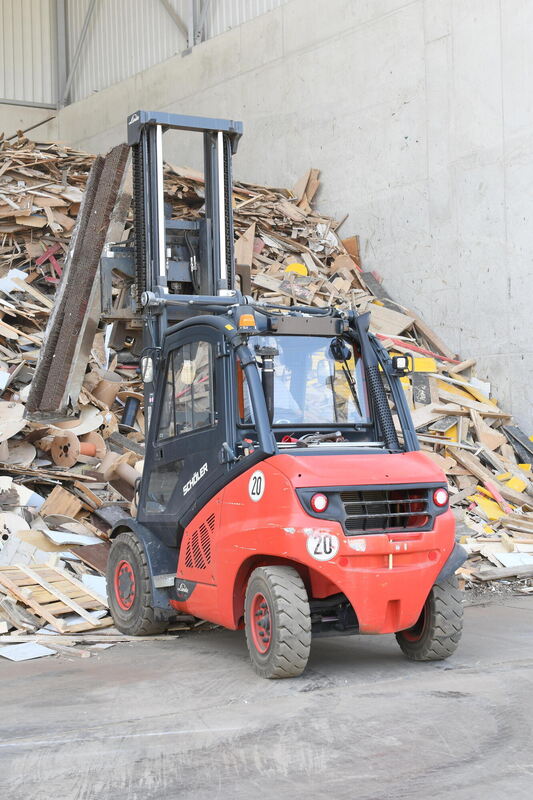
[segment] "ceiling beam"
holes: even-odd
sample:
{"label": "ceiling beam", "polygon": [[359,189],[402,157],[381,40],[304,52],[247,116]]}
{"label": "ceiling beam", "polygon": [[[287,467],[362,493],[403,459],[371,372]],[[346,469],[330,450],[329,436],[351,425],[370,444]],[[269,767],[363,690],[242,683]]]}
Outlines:
{"label": "ceiling beam", "polygon": [[189,35],[187,26],[180,16],[175,10],[171,4],[169,0],[159,0],[175,24],[182,33],[188,41]]}
{"label": "ceiling beam", "polygon": [[85,16],[80,34],[67,78],[64,91],[61,97],[61,105],[66,105],[69,100],[70,89],[78,64],[89,27],[90,22],[96,5],[96,0],[91,0]]}

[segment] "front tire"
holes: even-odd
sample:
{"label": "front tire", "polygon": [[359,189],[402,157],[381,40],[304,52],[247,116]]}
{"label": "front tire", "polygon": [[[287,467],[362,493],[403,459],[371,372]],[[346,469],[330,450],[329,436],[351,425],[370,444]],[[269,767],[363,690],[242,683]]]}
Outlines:
{"label": "front tire", "polygon": [[446,659],[454,653],[461,638],[463,626],[463,617],[462,594],[458,587],[456,575],[434,585],[425,603],[421,614],[417,622],[412,628],[396,633],[396,638],[402,651],[410,660],[421,661],[434,661]]}
{"label": "front tire", "polygon": [[303,581],[295,569],[288,566],[258,567],[252,574],[247,586],[245,600],[245,628],[247,644],[253,668],[261,677],[272,679],[295,677],[301,675],[305,668],[309,657],[311,640],[311,621],[308,597]]}
{"label": "front tire", "polygon": [[138,636],[160,633],[166,629],[166,623],[155,620],[155,613],[152,605],[151,578],[143,546],[137,536],[131,530],[118,535],[113,541],[109,554],[106,575],[109,607],[116,627],[124,634]]}

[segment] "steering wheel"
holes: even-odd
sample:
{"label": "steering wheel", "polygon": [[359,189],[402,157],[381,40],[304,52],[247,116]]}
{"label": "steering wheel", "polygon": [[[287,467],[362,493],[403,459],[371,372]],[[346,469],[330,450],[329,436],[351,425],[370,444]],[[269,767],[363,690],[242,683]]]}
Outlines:
{"label": "steering wheel", "polygon": [[290,425],[293,424],[290,420],[283,418],[275,420],[273,424],[277,425],[286,424]]}

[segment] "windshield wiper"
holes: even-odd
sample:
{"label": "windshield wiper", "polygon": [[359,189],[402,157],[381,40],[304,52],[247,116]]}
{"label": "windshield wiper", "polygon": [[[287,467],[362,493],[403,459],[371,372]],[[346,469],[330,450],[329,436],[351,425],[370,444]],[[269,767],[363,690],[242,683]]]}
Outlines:
{"label": "windshield wiper", "polygon": [[350,388],[351,392],[358,414],[362,419],[363,416],[357,393],[356,384],[346,359],[344,360],[341,367]]}

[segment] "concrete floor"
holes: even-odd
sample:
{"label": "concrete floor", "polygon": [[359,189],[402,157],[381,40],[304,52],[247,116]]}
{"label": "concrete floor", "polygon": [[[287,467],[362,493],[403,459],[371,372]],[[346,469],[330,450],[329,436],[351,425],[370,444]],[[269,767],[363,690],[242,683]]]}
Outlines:
{"label": "concrete floor", "polygon": [[178,641],[122,644],[88,659],[51,658],[22,663],[0,662],[0,797],[12,800],[155,800],[165,798],[185,800],[272,798],[347,800],[437,799],[472,800],[529,800],[533,795],[533,598],[510,598],[502,604],[467,608],[464,637],[457,654],[445,663],[413,664],[405,660],[392,637],[355,637],[315,640],[307,673],[299,679],[271,682],[257,678],[249,666],[242,632],[215,631],[182,636]]}

